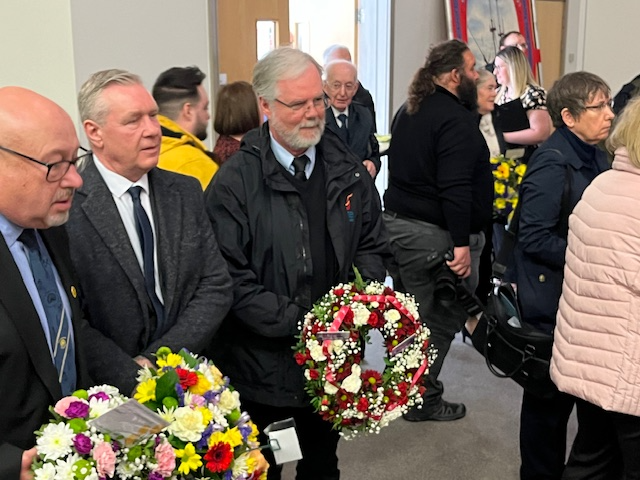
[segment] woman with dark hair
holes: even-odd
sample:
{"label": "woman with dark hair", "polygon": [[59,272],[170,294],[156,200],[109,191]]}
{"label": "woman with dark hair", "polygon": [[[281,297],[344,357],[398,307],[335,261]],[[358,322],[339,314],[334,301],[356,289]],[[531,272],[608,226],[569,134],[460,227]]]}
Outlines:
{"label": "woman with dark hair", "polygon": [[248,82],[238,81],[221,87],[216,97],[214,125],[214,130],[220,135],[213,151],[219,164],[223,163],[240,148],[240,142],[243,136],[249,131],[260,126],[261,120],[257,99],[252,87]]}
{"label": "woman with dark hair", "polygon": [[[536,151],[531,158],[520,189],[520,215],[516,245],[513,258],[515,278],[523,321],[549,333],[553,333],[562,286],[568,228],[568,218],[586,188],[596,176],[608,168],[606,154],[597,148],[597,144],[607,138],[614,115],[610,107],[611,101],[609,86],[599,77],[587,72],[576,72],[565,75],[556,82],[549,92],[547,105],[556,130]],[[550,398],[542,399],[526,391],[523,395],[520,424],[521,479],[559,479],[564,468],[566,447],[567,423],[575,402],[574,397],[558,391]]]}

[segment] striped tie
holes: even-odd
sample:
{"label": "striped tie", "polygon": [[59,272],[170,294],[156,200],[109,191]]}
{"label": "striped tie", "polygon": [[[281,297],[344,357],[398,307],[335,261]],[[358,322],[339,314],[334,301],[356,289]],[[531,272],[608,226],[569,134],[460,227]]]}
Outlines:
{"label": "striped tie", "polygon": [[41,248],[34,229],[25,229],[19,238],[25,247],[33,276],[45,313],[48,325],[51,342],[53,360],[59,375],[58,380],[61,386],[63,396],[70,395],[76,388],[75,348],[70,329],[70,322],[67,317],[56,281],[52,262],[46,248]]}

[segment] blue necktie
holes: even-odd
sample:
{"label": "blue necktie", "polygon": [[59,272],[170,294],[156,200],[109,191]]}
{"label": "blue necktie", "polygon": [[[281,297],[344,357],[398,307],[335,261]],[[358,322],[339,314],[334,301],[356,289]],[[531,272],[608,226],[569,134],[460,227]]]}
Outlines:
{"label": "blue necktie", "polygon": [[164,326],[165,320],[164,311],[164,307],[157,295],[155,289],[154,248],[154,240],[153,233],[149,218],[141,203],[140,198],[142,187],[138,186],[132,186],[128,191],[132,198],[134,209],[134,215],[136,222],[136,226],[142,249],[143,261],[143,272],[145,284],[145,288],[150,299],[156,314],[156,329],[153,338],[158,339],[164,332]]}
{"label": "blue necktie", "polygon": [[52,261],[46,249],[40,249],[34,229],[25,229],[19,238],[26,248],[28,259],[33,276],[45,313],[48,325],[53,353],[54,363],[58,372],[63,396],[69,396],[76,388],[75,348],[73,340],[70,334],[70,323],[67,317],[56,281]]}
{"label": "blue necktie", "polygon": [[348,128],[347,124],[348,118],[346,114],[343,113],[338,115],[338,119],[341,121],[342,125],[340,128],[340,131],[344,141],[348,144],[349,139],[349,135]]}

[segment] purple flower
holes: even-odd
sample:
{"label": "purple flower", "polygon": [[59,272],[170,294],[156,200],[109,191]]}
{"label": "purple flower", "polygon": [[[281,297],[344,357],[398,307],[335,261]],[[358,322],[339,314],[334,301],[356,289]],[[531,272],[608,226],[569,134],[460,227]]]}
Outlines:
{"label": "purple flower", "polygon": [[178,396],[178,400],[180,408],[185,406],[184,401],[184,390],[182,386],[178,383],[175,385],[175,389]]}
{"label": "purple flower", "polygon": [[88,455],[91,451],[92,447],[92,443],[89,437],[81,433],[76,434],[73,440],[74,446],[79,455]]}
{"label": "purple flower", "polygon": [[119,452],[121,448],[119,444],[114,440],[111,443],[113,451],[117,453],[118,452]]}
{"label": "purple flower", "polygon": [[103,401],[108,401],[110,398],[108,394],[104,392],[100,391],[100,392],[95,393],[90,396],[89,397],[89,402],[90,400],[95,398],[95,399]]}
{"label": "purple flower", "polygon": [[83,402],[77,401],[73,401],[75,402],[71,402],[67,409],[66,408],[65,414],[69,419],[76,418],[84,418],[88,415],[89,411],[89,405]]}
{"label": "purple flower", "polygon": [[209,424],[206,428],[202,435],[201,439],[197,442],[196,447],[197,448],[203,450],[209,449],[208,448],[208,442],[209,438],[213,432],[213,425]]}
{"label": "purple flower", "polygon": [[164,480],[164,477],[160,474],[156,472],[151,472],[148,477],[148,480]]}

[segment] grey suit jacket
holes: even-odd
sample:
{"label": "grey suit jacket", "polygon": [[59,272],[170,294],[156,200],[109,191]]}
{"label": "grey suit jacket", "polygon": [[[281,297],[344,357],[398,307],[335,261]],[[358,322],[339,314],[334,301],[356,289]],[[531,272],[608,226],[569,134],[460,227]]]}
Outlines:
{"label": "grey suit jacket", "polygon": [[232,299],[231,280],[204,209],[202,190],[194,178],[154,168],[148,174],[156,236],[158,264],[168,330],[157,340],[152,340],[155,329],[155,315],[144,286],[144,277],[111,194],[92,159],[81,173],[85,184],[76,193],[67,228],[69,235],[72,259],[79,277],[85,315],[93,330],[86,341],[89,347],[89,370],[95,381],[115,385],[128,395],[134,387],[138,366],[132,358],[141,354],[151,359],[159,346],[167,346],[176,352],[184,347],[199,354],[210,341],[230,307]]}
{"label": "grey suit jacket", "polygon": [[352,102],[348,109],[348,140],[342,137],[342,133],[339,128],[332,108],[326,108],[326,128],[337,134],[351,149],[361,161],[368,159],[372,161],[376,167],[376,172],[379,172],[381,165],[378,142],[375,136],[375,125],[374,120],[369,110],[362,105]]}

